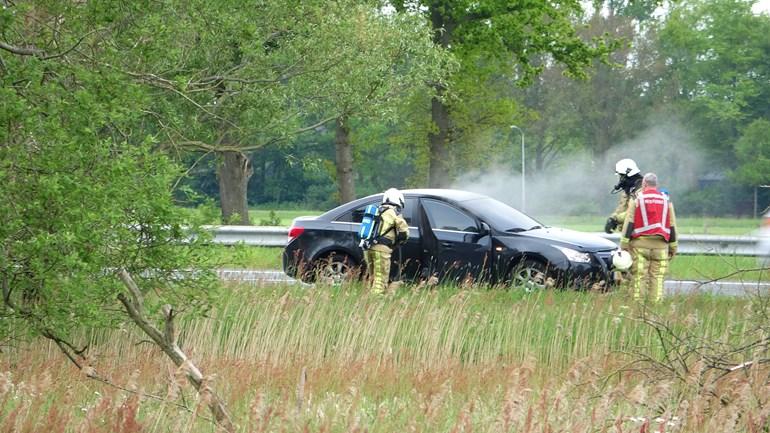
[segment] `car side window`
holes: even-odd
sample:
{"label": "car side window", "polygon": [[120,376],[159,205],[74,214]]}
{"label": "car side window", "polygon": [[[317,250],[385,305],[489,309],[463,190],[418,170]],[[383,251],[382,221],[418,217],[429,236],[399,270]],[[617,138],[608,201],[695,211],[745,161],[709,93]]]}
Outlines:
{"label": "car side window", "polygon": [[476,220],[464,212],[446,203],[437,200],[425,199],[423,202],[423,206],[427,214],[432,229],[461,231],[478,233],[479,231]]}
{"label": "car side window", "polygon": [[344,213],[334,221],[342,222],[361,223],[364,213],[366,207],[371,204],[377,204],[377,202],[370,202],[361,205],[355,208]]}
{"label": "car side window", "polygon": [[402,212],[402,215],[406,221],[408,226],[417,226],[413,222],[414,215],[416,215],[416,211],[418,204],[417,198],[405,197],[405,206]]}
{"label": "car side window", "polygon": [[[339,222],[361,223],[366,206],[373,204],[379,204],[379,202],[369,202],[344,213],[335,220]],[[405,208],[403,211],[402,215],[406,221],[411,227],[412,217],[417,206],[417,198],[405,198]]]}

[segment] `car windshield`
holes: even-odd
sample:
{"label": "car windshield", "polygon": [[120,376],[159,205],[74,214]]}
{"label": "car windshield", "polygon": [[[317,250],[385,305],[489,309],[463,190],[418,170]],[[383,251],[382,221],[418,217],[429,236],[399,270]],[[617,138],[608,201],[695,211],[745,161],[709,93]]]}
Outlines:
{"label": "car windshield", "polygon": [[480,198],[462,202],[462,205],[466,207],[492,226],[500,230],[511,232],[518,232],[542,228],[542,224],[517,210],[497,200],[490,198]]}

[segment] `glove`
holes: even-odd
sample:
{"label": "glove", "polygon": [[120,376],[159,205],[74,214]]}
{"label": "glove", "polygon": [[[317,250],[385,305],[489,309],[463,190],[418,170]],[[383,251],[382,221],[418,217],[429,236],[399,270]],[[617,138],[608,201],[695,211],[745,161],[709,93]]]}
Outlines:
{"label": "glove", "polygon": [[669,260],[673,259],[677,252],[677,247],[673,247],[669,246],[668,254]]}
{"label": "glove", "polygon": [[408,238],[408,232],[398,232],[397,231],[395,245],[400,245],[406,243],[406,242]]}
{"label": "glove", "polygon": [[605,225],[604,230],[607,234],[611,234],[618,224],[618,221],[613,217],[609,217],[607,220]]}

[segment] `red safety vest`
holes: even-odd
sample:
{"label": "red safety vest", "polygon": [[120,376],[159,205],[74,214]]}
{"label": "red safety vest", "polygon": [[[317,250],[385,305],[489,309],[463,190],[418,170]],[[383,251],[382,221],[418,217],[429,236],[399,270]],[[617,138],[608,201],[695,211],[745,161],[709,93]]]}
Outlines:
{"label": "red safety vest", "polygon": [[636,238],[643,236],[660,235],[668,242],[670,238],[670,232],[669,201],[667,196],[661,193],[656,188],[648,188],[637,194],[634,221],[634,229],[631,237]]}

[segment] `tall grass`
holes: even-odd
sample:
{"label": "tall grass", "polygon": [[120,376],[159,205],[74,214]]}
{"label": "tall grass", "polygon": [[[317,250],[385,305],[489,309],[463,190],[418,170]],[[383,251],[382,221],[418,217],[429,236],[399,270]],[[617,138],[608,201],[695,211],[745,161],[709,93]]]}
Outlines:
{"label": "tall grass", "polygon": [[[224,302],[216,319],[192,323],[185,336],[192,346],[199,347],[202,340],[219,342],[218,354],[235,359],[254,359],[267,363],[297,357],[315,363],[325,361],[344,364],[375,360],[379,364],[397,364],[406,368],[418,368],[423,365],[456,364],[518,363],[530,359],[555,371],[563,371],[575,359],[624,350],[634,346],[649,347],[655,337],[651,329],[639,323],[623,320],[636,307],[622,294],[598,295],[594,293],[549,291],[532,295],[487,289],[465,290],[446,288],[429,291],[405,290],[394,297],[381,298],[366,295],[357,288],[288,289],[282,287],[263,290],[259,296],[246,297],[236,294]],[[744,304],[743,300],[714,298],[683,298],[661,307],[661,314],[675,314],[683,309],[697,309],[704,318],[704,325],[700,330],[705,338],[722,335],[726,323],[718,317],[725,315],[724,307]]]}
{"label": "tall grass", "polygon": [[[710,405],[702,395],[673,382],[647,384],[639,374],[615,372],[626,360],[622,352],[638,349],[655,356],[660,350],[654,331],[632,319],[640,308],[620,293],[606,295],[557,291],[528,295],[497,290],[440,288],[424,292],[405,288],[393,296],[373,296],[356,287],[301,289],[294,287],[252,288],[235,284],[208,318],[180,322],[180,343],[193,358],[228,402],[241,431],[368,431],[373,432],[418,431],[542,432],[546,431],[639,432],[648,421],[648,431],[749,431],[762,417],[768,394],[763,386],[752,388],[743,376],[723,391],[732,397],[726,405]],[[124,330],[93,335],[94,368],[128,388],[157,395],[188,406],[192,413],[150,398],[132,399],[131,395],[103,386],[77,374],[52,347],[42,341],[2,355],[0,363],[0,431],[215,431],[209,423],[200,419],[205,405],[180,382],[178,372],[129,325]],[[748,300],[700,296],[671,299],[654,310],[674,326],[687,326],[697,316],[697,334],[708,339],[726,338],[741,341]],[[298,390],[299,374],[307,371],[307,383]]]}

